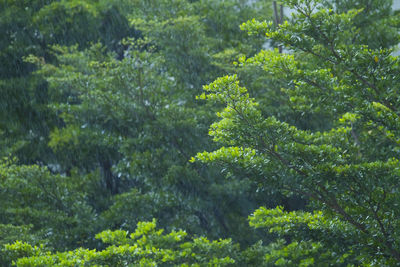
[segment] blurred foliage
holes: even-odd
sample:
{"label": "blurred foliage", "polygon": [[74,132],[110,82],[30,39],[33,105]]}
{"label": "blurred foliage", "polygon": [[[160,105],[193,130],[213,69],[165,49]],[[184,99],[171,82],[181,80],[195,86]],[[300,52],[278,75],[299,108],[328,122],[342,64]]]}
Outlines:
{"label": "blurred foliage", "polygon": [[129,24],[123,9],[119,7],[118,1],[44,1],[40,0],[26,1],[20,0],[16,1],[0,0],[0,7],[0,59],[2,63],[0,67],[0,91],[3,96],[0,100],[0,132],[4,145],[7,149],[1,151],[1,155],[7,156],[11,153],[18,156],[21,162],[29,164],[39,162],[46,164],[52,161],[53,154],[47,146],[49,130],[61,123],[47,108],[48,100],[48,88],[42,77],[31,76],[36,67],[23,59],[31,54],[39,57],[46,62],[53,62],[55,58],[51,57],[49,46],[54,44],[63,45],[73,45],[77,44],[82,48],[88,47],[91,42],[102,42],[111,50],[122,54],[123,48],[120,44],[121,39],[128,36],[135,36],[139,34]]}
{"label": "blurred foliage", "polygon": [[[231,64],[231,59],[218,63],[217,55],[237,46],[238,52],[250,55],[262,47],[264,40],[247,40],[239,27],[239,23],[254,17],[270,16],[269,3],[249,5],[242,1],[231,0],[218,3],[211,1],[178,1],[173,5],[167,1],[1,1],[1,27],[3,33],[1,56],[8,65],[1,70],[2,105],[1,131],[4,156],[17,156],[20,160],[4,169],[20,167],[28,170],[38,167],[47,174],[30,174],[39,179],[61,181],[54,184],[51,190],[61,194],[59,204],[51,205],[38,193],[41,189],[25,196],[26,202],[49,207],[50,211],[40,208],[31,216],[20,220],[16,212],[6,216],[4,223],[16,225],[32,224],[33,233],[46,240],[48,246],[59,250],[81,246],[96,247],[100,245],[90,237],[93,230],[122,228],[133,231],[139,221],[157,217],[161,226],[170,230],[179,227],[196,234],[207,234],[210,238],[226,237],[234,233],[242,233],[235,238],[244,244],[253,242],[257,234],[247,226],[246,216],[259,205],[267,203],[278,204],[280,199],[272,200],[261,194],[252,194],[256,187],[250,180],[227,180],[219,168],[206,168],[188,163],[191,156],[201,149],[214,147],[207,136],[207,129],[214,116],[210,106],[195,101],[194,97],[203,85],[224,72],[224,66]],[[68,199],[63,195],[71,190],[78,190],[71,198],[83,203],[82,210],[68,211],[67,215],[53,216],[51,212],[64,214],[71,204],[59,205]],[[17,210],[26,204],[12,199],[19,198],[18,194],[9,198]],[[27,187],[35,188],[35,180],[29,180]],[[44,225],[46,215],[53,218]],[[4,176],[11,179],[8,170]],[[46,232],[51,232],[51,238],[47,238]],[[65,235],[66,228],[73,232]],[[25,212],[35,208],[27,206]],[[75,221],[64,217],[73,216]]]}
{"label": "blurred foliage", "polygon": [[219,173],[219,168],[211,169],[189,164],[188,159],[198,151],[207,147],[211,149],[212,145],[206,137],[208,124],[212,115],[206,106],[186,102],[184,90],[177,85],[177,81],[168,73],[163,55],[145,39],[135,40],[127,40],[123,42],[130,47],[126,51],[122,60],[115,59],[115,54],[105,52],[105,48],[98,43],[87,50],[78,51],[76,47],[53,46],[54,55],[57,59],[57,65],[43,63],[38,57],[29,57],[30,61],[41,65],[40,70],[35,74],[47,77],[52,104],[48,107],[63,120],[64,127],[51,130],[49,145],[56,153],[59,170],[68,174],[72,168],[77,168],[83,173],[90,173],[98,170],[102,179],[95,190],[91,197],[94,206],[98,212],[102,212],[107,224],[113,228],[121,228],[133,230],[139,220],[157,218],[162,226],[171,229],[185,227],[191,233],[207,234],[215,238],[239,230],[243,233],[235,237],[243,242],[250,242],[253,234],[245,220],[246,215],[266,200],[266,196],[250,195],[257,187],[247,179],[242,181],[227,179]]}
{"label": "blurred foliage", "polygon": [[[74,173],[69,177],[57,175],[52,175],[46,168],[35,165],[28,166],[24,165],[18,165],[14,162],[9,160],[2,160],[0,167],[0,195],[1,201],[0,218],[0,223],[11,228],[16,227],[5,240],[12,237],[12,233],[18,229],[50,244],[57,249],[62,249],[68,247],[73,247],[77,242],[83,245],[91,242],[90,237],[93,234],[91,228],[92,226],[97,233],[96,215],[93,210],[87,203],[87,189],[93,181],[84,179]],[[21,240],[30,237],[27,236]]]}

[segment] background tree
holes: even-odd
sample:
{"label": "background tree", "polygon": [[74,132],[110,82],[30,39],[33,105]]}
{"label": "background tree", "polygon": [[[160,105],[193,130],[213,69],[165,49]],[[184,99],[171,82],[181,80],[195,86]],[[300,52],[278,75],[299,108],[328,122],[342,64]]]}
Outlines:
{"label": "background tree", "polygon": [[82,48],[87,47],[90,42],[102,41],[110,50],[121,52],[121,47],[118,43],[124,37],[138,34],[129,24],[122,10],[116,1],[15,1],[1,0],[0,5],[0,34],[2,38],[0,42],[0,59],[3,63],[0,69],[0,89],[3,97],[0,101],[0,133],[2,137],[2,144],[4,148],[1,152],[3,156],[17,155],[21,163],[28,163],[55,164],[52,160],[54,155],[47,145],[49,130],[61,123],[54,114],[50,113],[47,107],[49,102],[47,86],[42,77],[31,75],[36,67],[23,59],[31,54],[33,54],[49,63],[55,61],[50,53],[49,46],[53,44],[66,45],[73,45],[77,44]]}
{"label": "background tree", "polygon": [[[250,243],[256,238],[253,230],[248,227],[245,217],[260,204],[270,200],[266,196],[252,194],[256,186],[250,181],[226,181],[219,168],[209,169],[187,163],[189,158],[202,148],[212,148],[213,144],[206,136],[208,126],[214,117],[211,107],[195,101],[194,96],[199,93],[201,86],[217,77],[233,56],[239,53],[250,54],[261,48],[263,40],[241,41],[245,34],[240,31],[237,20],[244,21],[253,17],[264,17],[269,14],[268,3],[247,5],[244,1],[231,1],[218,2],[210,1],[175,1],[171,7],[171,1],[94,1],[2,2],[4,6],[4,47],[11,50],[12,56],[3,59],[8,62],[19,62],[14,74],[18,76],[15,81],[7,80],[11,75],[4,70],[4,106],[14,103],[12,107],[21,111],[6,108],[2,129],[4,149],[3,154],[19,157],[12,167],[4,166],[5,173],[2,188],[4,192],[15,192],[10,183],[10,168],[39,168],[42,172],[31,176],[50,181],[63,181],[49,185],[59,199],[67,201],[68,188],[76,188],[77,193],[70,196],[90,210],[86,213],[78,209],[66,212],[63,206],[50,204],[48,214],[60,213],[60,220],[44,223],[45,213],[33,218],[26,215],[24,220],[14,220],[24,203],[32,203],[26,211],[48,205],[49,199],[41,199],[40,188],[27,176],[19,175],[20,183],[39,191],[24,196],[24,202],[19,202],[20,194],[5,194],[9,200],[3,203],[6,211],[8,201],[14,203],[15,209],[2,223],[16,226],[33,225],[31,233],[36,235],[38,240],[47,240],[46,233],[52,230],[52,236],[46,244],[58,250],[69,249],[78,246],[98,247],[99,243],[93,239],[92,233],[101,229],[120,228],[133,231],[138,221],[158,217],[160,225],[170,230],[177,227],[186,228],[190,233],[205,234],[213,238],[228,236],[232,232],[242,233],[235,238],[243,243]],[[80,233],[63,238],[62,221],[68,231]],[[13,34],[20,36],[18,45],[13,46]],[[21,18],[20,28],[9,28]],[[34,38],[22,34],[24,26]],[[69,225],[67,217],[75,217]],[[26,68],[25,72],[18,72],[18,68]],[[15,95],[15,87],[22,92]],[[88,217],[97,218],[88,223]],[[30,85],[24,88],[19,82]]]}

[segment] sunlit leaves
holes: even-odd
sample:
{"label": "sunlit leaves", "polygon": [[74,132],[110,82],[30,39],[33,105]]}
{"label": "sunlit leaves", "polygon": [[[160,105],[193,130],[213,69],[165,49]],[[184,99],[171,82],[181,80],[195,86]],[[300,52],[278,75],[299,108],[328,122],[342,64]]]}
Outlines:
{"label": "sunlit leaves", "polygon": [[[398,157],[398,95],[393,93],[400,83],[394,75],[398,70],[398,58],[390,55],[390,49],[371,49],[359,39],[356,19],[363,11],[356,9],[341,13],[324,9],[319,1],[290,1],[291,5],[298,13],[278,27],[266,22],[250,21],[241,26],[251,34],[264,32],[267,37],[285,46],[290,54],[281,54],[276,51],[263,51],[249,59],[242,57],[237,64],[241,67],[257,66],[263,69],[266,74],[279,80],[284,92],[289,96],[289,104],[296,110],[326,118],[319,131],[314,131],[311,123],[305,124],[306,131],[299,129],[260,112],[261,108],[257,99],[251,98],[249,92],[240,86],[236,76],[222,77],[203,89],[207,92],[199,98],[226,104],[225,110],[217,114],[221,119],[212,125],[209,132],[219,144],[228,146],[212,152],[199,153],[196,159],[206,162],[216,162],[228,167],[237,166],[254,175],[253,179],[264,182],[264,186],[278,186],[282,191],[306,195],[312,202],[312,206],[323,210],[327,217],[320,221],[321,225],[344,222],[347,234],[351,235],[348,250],[363,250],[361,258],[371,262],[374,257],[387,263],[399,258],[398,221],[395,217],[400,215],[400,209],[394,200],[398,198]],[[285,214],[278,210],[262,210],[266,217],[255,216],[273,230],[285,232],[290,236],[306,237],[299,228],[291,229],[291,225],[301,225],[296,213]],[[322,233],[318,233],[309,240],[317,240],[326,250],[339,248],[338,241],[331,242],[324,238]],[[280,248],[290,250],[290,246],[301,247],[301,242]],[[284,259],[274,264],[291,264]],[[244,151],[252,151],[248,156]],[[293,256],[298,252],[292,249]]]}
{"label": "sunlit leaves", "polygon": [[18,266],[35,266],[39,265],[50,266],[85,265],[108,266],[122,266],[134,264],[140,266],[225,266],[235,263],[238,256],[238,246],[233,244],[229,239],[214,241],[210,241],[206,238],[202,237],[198,238],[187,238],[184,231],[174,231],[165,235],[163,229],[156,229],[156,223],[154,219],[152,222],[142,222],[137,225],[136,231],[127,238],[127,232],[123,231],[106,231],[99,234],[95,237],[110,245],[102,251],[84,249],[80,248],[73,251],[53,253],[53,254],[45,252],[42,247],[33,247],[25,243],[17,242],[6,247],[10,254],[15,259]]}

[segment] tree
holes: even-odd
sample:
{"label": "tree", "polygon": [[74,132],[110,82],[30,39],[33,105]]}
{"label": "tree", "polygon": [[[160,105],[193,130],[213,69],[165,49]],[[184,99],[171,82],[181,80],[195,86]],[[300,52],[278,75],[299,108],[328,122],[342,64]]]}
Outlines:
{"label": "tree", "polygon": [[[399,109],[397,88],[398,84],[399,59],[391,54],[392,50],[378,46],[367,46],[363,35],[354,35],[358,30],[358,19],[363,10],[349,10],[345,12],[322,8],[323,1],[302,1],[288,1],[284,3],[297,11],[290,22],[286,21],[276,30],[271,23],[252,20],[241,26],[251,33],[263,33],[292,52],[281,55],[278,51],[262,51],[253,57],[240,59],[239,64],[244,66],[255,65],[262,67],[265,72],[279,78],[292,106],[297,110],[325,115],[328,127],[319,131],[311,129],[300,129],[265,113],[246,88],[240,86],[237,75],[222,77],[204,88],[207,94],[202,94],[200,98],[225,104],[226,108],[218,114],[220,120],[211,126],[210,135],[219,143],[226,146],[212,152],[198,153],[197,160],[222,164],[230,168],[241,166],[260,186],[261,190],[272,186],[287,194],[302,195],[310,201],[310,208],[321,211],[316,223],[303,218],[284,213],[280,210],[261,210],[255,213],[256,225],[265,226],[285,237],[286,243],[295,247],[306,246],[307,242],[316,242],[329,251],[338,255],[338,263],[351,254],[351,261],[358,260],[366,264],[393,265],[400,260],[399,217],[398,201],[399,169],[398,147]],[[384,30],[391,30],[389,24]],[[327,240],[325,236],[334,237]]]}
{"label": "tree", "polygon": [[[191,233],[203,233],[216,238],[240,228],[243,234],[235,237],[247,243],[253,237],[251,232],[244,217],[258,205],[258,199],[247,196],[252,184],[245,181],[238,183],[234,181],[227,183],[223,176],[217,176],[218,169],[207,169],[189,163],[190,156],[205,147],[212,147],[209,141],[205,139],[207,129],[205,123],[210,120],[211,114],[203,107],[192,107],[192,103],[184,104],[185,95],[163,66],[165,59],[144,40],[133,41],[123,60],[116,59],[114,54],[106,53],[101,45],[96,45],[85,51],[80,51],[76,48],[54,47],[58,65],[45,64],[37,58],[31,57],[31,61],[42,65],[39,74],[47,77],[52,101],[51,109],[62,118],[65,126],[51,131],[49,144],[58,157],[58,169],[68,175],[75,167],[82,176],[86,174],[100,175],[101,179],[97,185],[88,192],[92,205],[101,216],[107,227],[128,229],[132,231],[140,220],[150,220],[155,216],[159,221],[160,225],[169,229],[186,226],[186,230]],[[230,207],[235,202],[235,208]]]}
{"label": "tree", "polygon": [[52,160],[54,155],[47,145],[49,132],[54,126],[59,126],[60,122],[57,117],[48,110],[47,106],[49,101],[47,85],[43,78],[31,74],[35,69],[34,65],[24,59],[31,54],[42,58],[45,62],[54,63],[54,59],[51,55],[49,48],[52,44],[67,45],[73,45],[77,44],[82,48],[89,46],[91,42],[102,41],[109,50],[122,53],[123,48],[118,42],[124,37],[139,34],[129,24],[123,9],[114,1],[18,1],[0,0],[0,34],[2,38],[0,42],[0,59],[3,63],[0,67],[0,91],[2,95],[0,102],[0,127],[1,143],[4,149],[0,152],[2,156],[16,155],[22,163],[31,164],[39,162],[43,164],[57,164]]}
{"label": "tree", "polygon": [[100,231],[98,219],[87,199],[87,190],[96,183],[96,178],[92,176],[81,177],[74,173],[69,177],[51,174],[47,168],[34,165],[29,166],[17,164],[16,160],[2,159],[0,163],[0,231],[1,238],[0,261],[3,266],[8,266],[11,260],[4,251],[4,245],[15,241],[28,242],[32,245],[43,246],[59,250],[76,248],[76,244],[90,247],[97,246],[97,242],[90,237]]}
{"label": "tree", "polygon": [[[0,20],[7,37],[5,43],[15,41],[7,26],[19,17],[9,16],[17,11],[29,15],[22,18],[21,28],[32,19],[46,38],[45,46],[32,50],[35,55],[27,56],[31,48],[21,39],[21,46],[4,46],[21,54],[27,72],[10,84],[3,80],[3,92],[13,92],[14,87],[26,92],[21,86],[35,80],[43,86],[45,94],[32,98],[30,93],[10,96],[18,108],[46,114],[46,118],[27,125],[15,109],[8,111],[13,117],[1,121],[5,147],[2,152],[21,156],[22,162],[6,159],[0,163],[0,225],[1,245],[8,243],[0,252],[0,260],[22,266],[48,265],[161,265],[312,266],[331,265],[348,266],[371,265],[388,266],[396,264],[399,258],[398,159],[398,58],[392,56],[390,47],[397,43],[398,20],[387,7],[388,1],[365,1],[367,8],[358,10],[359,1],[288,0],[285,4],[297,10],[293,17],[279,26],[254,20],[241,25],[253,36],[245,41],[235,22],[265,15],[266,1],[250,4],[243,0],[217,1],[175,1],[121,1],[118,8],[106,1],[42,1],[31,11],[16,1]],[[260,50],[265,41],[256,34],[265,34],[286,52]],[[207,103],[193,101],[201,86],[225,72],[236,74],[219,78],[204,88],[206,92],[199,98],[212,100]],[[206,137],[208,125],[217,118],[212,113],[223,106],[227,107],[216,115],[221,119],[212,125],[209,132],[216,143]],[[212,163],[207,167],[198,162],[188,163],[189,158],[200,150],[213,151],[200,153],[192,161]],[[379,40],[366,35],[373,30],[386,38]],[[251,227],[247,226],[246,215],[261,205],[249,218]],[[85,35],[85,25],[96,31]],[[154,217],[167,234],[156,228]],[[114,32],[113,23],[124,30]],[[228,64],[238,56],[235,66]],[[52,34],[51,25],[58,29]]]}
{"label": "tree", "polygon": [[[168,230],[184,227],[189,233],[206,234],[211,238],[226,237],[232,232],[242,233],[234,237],[242,243],[252,243],[256,233],[247,224],[245,216],[269,197],[250,194],[256,186],[250,181],[227,181],[218,168],[211,169],[188,163],[188,159],[202,148],[212,149],[213,145],[206,135],[208,126],[214,116],[209,106],[195,101],[194,97],[201,89],[201,85],[214,79],[226,65],[224,50],[229,49],[228,57],[238,53],[249,54],[261,48],[263,40],[240,42],[243,35],[235,20],[241,21],[267,14],[265,4],[245,5],[244,1],[234,0],[217,3],[213,1],[179,1],[169,1],[118,1],[118,7],[108,1],[54,1],[26,4],[22,2],[8,3],[5,13],[30,12],[20,24],[40,33],[32,42],[37,49],[27,51],[29,44],[21,41],[21,51],[14,51],[18,60],[22,56],[21,66],[28,68],[21,81],[34,80],[41,84],[38,97],[32,97],[29,90],[18,84],[5,82],[5,91],[16,87],[27,95],[7,97],[6,102],[28,109],[19,113],[9,110],[14,119],[3,119],[6,155],[18,156],[21,168],[33,169],[40,165],[50,181],[65,177],[60,186],[51,190],[64,190],[75,183],[82,183],[76,196],[90,210],[89,214],[96,219],[87,230],[121,229],[133,231],[139,221],[157,218],[160,225]],[[52,239],[49,246],[59,250],[73,248],[73,236],[78,246],[83,244],[91,248],[99,245],[85,232],[86,244],[80,235],[69,235],[68,241]],[[28,218],[26,224],[32,223],[35,229],[49,230],[39,219]],[[46,206],[48,201],[43,194],[43,200],[30,195],[25,197],[40,206]],[[14,219],[15,214],[4,220],[4,224],[20,225]],[[58,223],[53,236],[62,236],[62,226]],[[10,16],[4,22],[10,26],[18,16]],[[74,226],[80,229],[88,222],[83,219]],[[24,119],[24,113],[37,115],[36,119]],[[15,200],[16,210],[23,205]],[[3,190],[12,189],[7,182]],[[52,212],[65,212],[59,210],[52,206]],[[59,223],[68,221],[62,215]],[[36,140],[25,139],[27,134]],[[6,180],[10,179],[7,171]],[[24,35],[16,28],[18,34]]]}

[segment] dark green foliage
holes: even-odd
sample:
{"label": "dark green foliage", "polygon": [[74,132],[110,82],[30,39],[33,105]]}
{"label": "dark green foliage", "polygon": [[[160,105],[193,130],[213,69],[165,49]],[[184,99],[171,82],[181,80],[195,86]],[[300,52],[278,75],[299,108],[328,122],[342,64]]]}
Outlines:
{"label": "dark green foliage", "polygon": [[[213,145],[207,137],[208,126],[214,117],[211,107],[195,101],[195,96],[204,84],[221,74],[231,60],[219,61],[226,48],[237,53],[251,54],[262,46],[263,40],[245,40],[245,34],[239,30],[239,23],[249,19],[268,15],[267,3],[249,6],[237,0],[218,3],[211,1],[175,1],[173,5],[168,1],[44,1],[22,2],[3,1],[1,27],[6,38],[2,39],[4,61],[15,67],[7,66],[2,71],[1,89],[4,96],[1,109],[2,156],[17,156],[20,161],[12,166],[30,169],[37,163],[48,168],[47,174],[31,174],[47,186],[47,179],[62,180],[54,188],[63,200],[51,204],[39,194],[27,194],[26,201],[51,210],[29,207],[44,212],[20,220],[16,213],[6,217],[4,222],[18,225],[33,224],[33,232],[51,228],[54,238],[49,238],[49,246],[59,249],[82,245],[98,246],[89,236],[93,229],[121,228],[133,231],[137,222],[157,217],[161,226],[170,229],[181,227],[192,233],[206,234],[210,237],[228,236],[233,232],[240,232],[236,239],[250,244],[256,235],[247,227],[246,216],[269,197],[252,194],[256,187],[251,181],[227,180],[220,172],[220,168],[208,168],[187,162],[200,149],[212,149]],[[76,188],[77,192],[70,199],[82,197],[82,210],[65,211],[70,205],[63,207],[65,188]],[[48,215],[54,219],[44,223],[43,217],[50,212],[62,213],[61,217]],[[72,214],[80,220],[72,222],[65,218]],[[65,228],[74,232],[84,231],[79,234],[64,234]],[[25,203],[13,201],[16,210]],[[36,188],[33,180],[26,186]],[[97,218],[89,223],[88,218]]]}
{"label": "dark green foliage", "polygon": [[[53,153],[47,147],[49,129],[61,124],[56,116],[47,110],[48,98],[47,86],[41,77],[31,75],[35,66],[24,59],[32,53],[46,62],[53,62],[54,58],[50,54],[49,45],[55,44],[64,45],[78,45],[83,48],[88,46],[92,42],[102,41],[109,49],[122,53],[122,48],[119,42],[124,37],[138,35],[129,24],[123,12],[114,1],[15,1],[1,0],[0,5],[0,59],[2,63],[0,67],[0,91],[3,96],[0,101],[1,115],[0,119],[1,135],[4,145],[7,149],[1,152],[4,157],[11,153],[18,156],[21,162],[30,164],[35,162],[52,163]],[[111,14],[115,19],[110,19]]]}
{"label": "dark green foliage", "polygon": [[[53,247],[58,249],[71,248],[75,246],[77,242],[81,244],[94,244],[89,237],[99,230],[96,228],[96,216],[92,209],[87,203],[87,199],[85,189],[91,183],[74,174],[69,177],[57,175],[53,175],[45,168],[36,165],[28,166],[19,166],[11,161],[2,161],[0,168],[0,199],[1,197],[0,222],[3,225],[13,225],[22,231],[34,236],[39,240],[44,240]],[[24,237],[20,234],[18,240],[32,240],[28,235]],[[11,234],[12,230],[9,236],[4,239],[14,239]]]}

